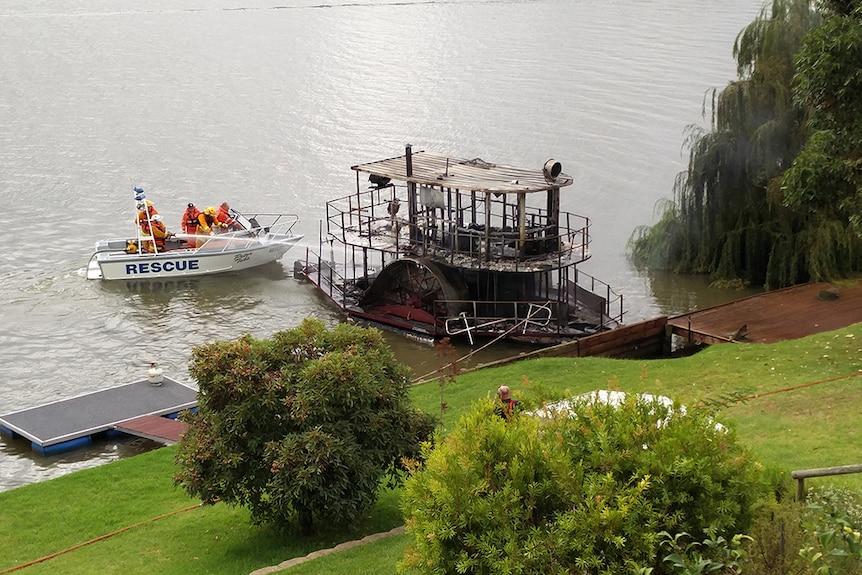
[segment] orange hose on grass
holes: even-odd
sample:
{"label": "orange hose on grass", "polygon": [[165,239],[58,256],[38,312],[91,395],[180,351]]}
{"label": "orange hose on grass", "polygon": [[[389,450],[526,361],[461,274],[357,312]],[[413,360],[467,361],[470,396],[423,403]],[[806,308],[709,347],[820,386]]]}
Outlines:
{"label": "orange hose on grass", "polygon": [[177,510],[127,526],[110,533],[108,533],[58,552],[0,571],[0,575],[4,575],[48,560],[86,546],[109,538],[113,536],[143,525],[147,523],[156,521],[177,514],[202,507],[203,503]]}
{"label": "orange hose on grass", "polygon": [[796,390],[820,384],[849,378],[853,377],[862,376],[862,372],[855,373],[839,376],[813,382],[802,384],[795,386],[750,395],[736,401],[742,401],[752,399],[756,399],[763,396]]}

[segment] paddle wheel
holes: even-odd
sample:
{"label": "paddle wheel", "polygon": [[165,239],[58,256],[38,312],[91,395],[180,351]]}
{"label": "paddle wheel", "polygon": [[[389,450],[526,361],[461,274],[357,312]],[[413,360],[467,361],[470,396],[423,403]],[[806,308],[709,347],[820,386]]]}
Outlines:
{"label": "paddle wheel", "polygon": [[390,315],[428,324],[434,324],[449,316],[459,313],[459,302],[467,299],[467,290],[459,276],[431,262],[418,258],[407,257],[394,261],[384,268],[359,300],[360,307],[371,313]]}

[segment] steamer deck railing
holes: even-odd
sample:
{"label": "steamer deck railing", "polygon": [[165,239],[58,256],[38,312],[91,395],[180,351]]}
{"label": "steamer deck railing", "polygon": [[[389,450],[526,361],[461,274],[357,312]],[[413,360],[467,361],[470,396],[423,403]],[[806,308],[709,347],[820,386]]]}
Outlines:
{"label": "steamer deck railing", "polygon": [[[511,331],[521,335],[570,337],[573,320],[560,312],[561,304],[553,300],[532,301],[470,300],[441,300],[435,301],[433,331],[421,327],[417,329],[434,337],[441,337],[464,334],[471,338],[473,334],[491,336]],[[332,258],[325,259],[309,248],[300,272],[337,306],[349,314],[374,319],[371,315],[364,312],[358,303],[369,282],[384,265],[382,260],[359,267],[346,264],[344,257],[336,264]],[[574,286],[580,294],[580,301],[590,300],[592,306],[581,305],[579,315],[584,325],[582,335],[612,328],[622,323],[624,313],[624,297],[614,292],[610,285],[578,269]],[[462,311],[453,316],[447,316],[445,309],[468,307],[469,311]],[[347,279],[344,270],[353,270]],[[600,290],[604,291],[604,296],[598,294]],[[362,276],[366,270],[370,275]]]}

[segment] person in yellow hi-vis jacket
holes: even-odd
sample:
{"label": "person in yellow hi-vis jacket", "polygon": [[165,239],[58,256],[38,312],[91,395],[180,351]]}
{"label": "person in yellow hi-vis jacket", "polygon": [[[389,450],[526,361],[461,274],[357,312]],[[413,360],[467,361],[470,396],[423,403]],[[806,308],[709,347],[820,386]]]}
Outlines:
{"label": "person in yellow hi-vis jacket", "polygon": [[[216,215],[217,215],[215,207],[209,206],[198,217],[198,234],[209,235],[213,235],[213,227],[217,225]],[[202,239],[198,239],[197,243],[197,247],[201,247],[206,240]]]}

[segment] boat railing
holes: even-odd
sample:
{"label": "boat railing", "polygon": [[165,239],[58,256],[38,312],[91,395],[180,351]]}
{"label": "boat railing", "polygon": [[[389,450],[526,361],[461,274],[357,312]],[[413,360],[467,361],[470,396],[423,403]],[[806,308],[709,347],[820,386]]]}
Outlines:
{"label": "boat railing", "polygon": [[[245,215],[234,212],[245,229],[208,235],[186,234],[182,233],[172,234],[165,240],[169,247],[153,247],[154,251],[132,252],[140,256],[154,255],[182,250],[194,250],[212,253],[250,248],[268,240],[277,241],[302,237],[293,233],[293,228],[300,218],[294,214],[261,213]],[[121,255],[130,253],[128,250],[129,242],[133,242],[137,246],[153,246],[154,238],[150,235],[143,235],[139,229],[137,237],[131,239],[101,240],[95,243],[95,251],[91,259],[101,254]],[[170,245],[173,241],[176,245]]]}
{"label": "boat railing", "polygon": [[343,244],[395,253],[407,253],[444,260],[461,267],[490,268],[502,264],[515,271],[550,265],[562,266],[583,261],[589,258],[589,218],[561,211],[552,219],[546,209],[530,206],[525,206],[522,229],[520,215],[512,212],[513,205],[497,200],[455,202],[457,207],[422,208],[405,218],[400,212],[406,200],[395,185],[380,189],[374,189],[327,202],[326,226],[328,235]]}
{"label": "boat railing", "polygon": [[295,214],[267,213],[257,213],[251,214],[234,212],[247,231],[252,231],[261,230],[271,235],[289,235],[293,234],[293,228],[299,220],[299,216]]}
{"label": "boat railing", "polygon": [[[520,329],[522,335],[528,332],[541,332],[546,334],[571,335],[570,324],[583,323],[589,332],[617,327],[623,323],[624,306],[623,296],[615,292],[608,284],[576,268],[562,280],[565,293],[557,297],[554,292],[548,293],[548,299],[528,301],[437,299],[430,310],[435,319],[439,335],[456,335],[465,333],[471,337],[471,330],[480,329],[486,333]],[[319,253],[307,247],[303,273],[331,300],[344,309],[358,305],[359,299],[377,272],[387,264],[383,261],[363,258],[364,250],[352,255],[348,252],[333,253],[329,258],[321,257],[325,247],[321,244]]]}
{"label": "boat railing", "polygon": [[239,220],[247,229],[204,235],[176,234],[175,237],[186,241],[192,246],[197,245],[197,252],[216,253],[246,249],[258,246],[264,240],[294,237],[292,230],[299,218],[292,214],[277,214],[261,213],[252,215],[240,214],[246,221]]}
{"label": "boat railing", "polygon": [[585,305],[602,313],[602,326],[617,326],[623,323],[624,317],[624,306],[623,295],[616,293],[610,285],[579,269],[574,268],[575,280],[566,279],[566,288],[569,293],[569,300],[584,302]]}
{"label": "boat railing", "polygon": [[472,344],[472,332],[477,330],[481,332],[515,332],[511,335],[521,335],[536,331],[558,333],[561,319],[559,302],[553,301],[539,302],[517,301],[436,300],[434,304],[434,314],[438,325],[442,324],[446,335],[453,336],[465,334],[469,336]]}
{"label": "boat railing", "polygon": [[346,308],[357,302],[362,290],[358,287],[356,273],[348,279],[336,269],[344,264],[337,263],[331,258],[327,260],[310,248],[306,248],[305,264],[301,272],[325,294],[330,299],[342,308]]}

